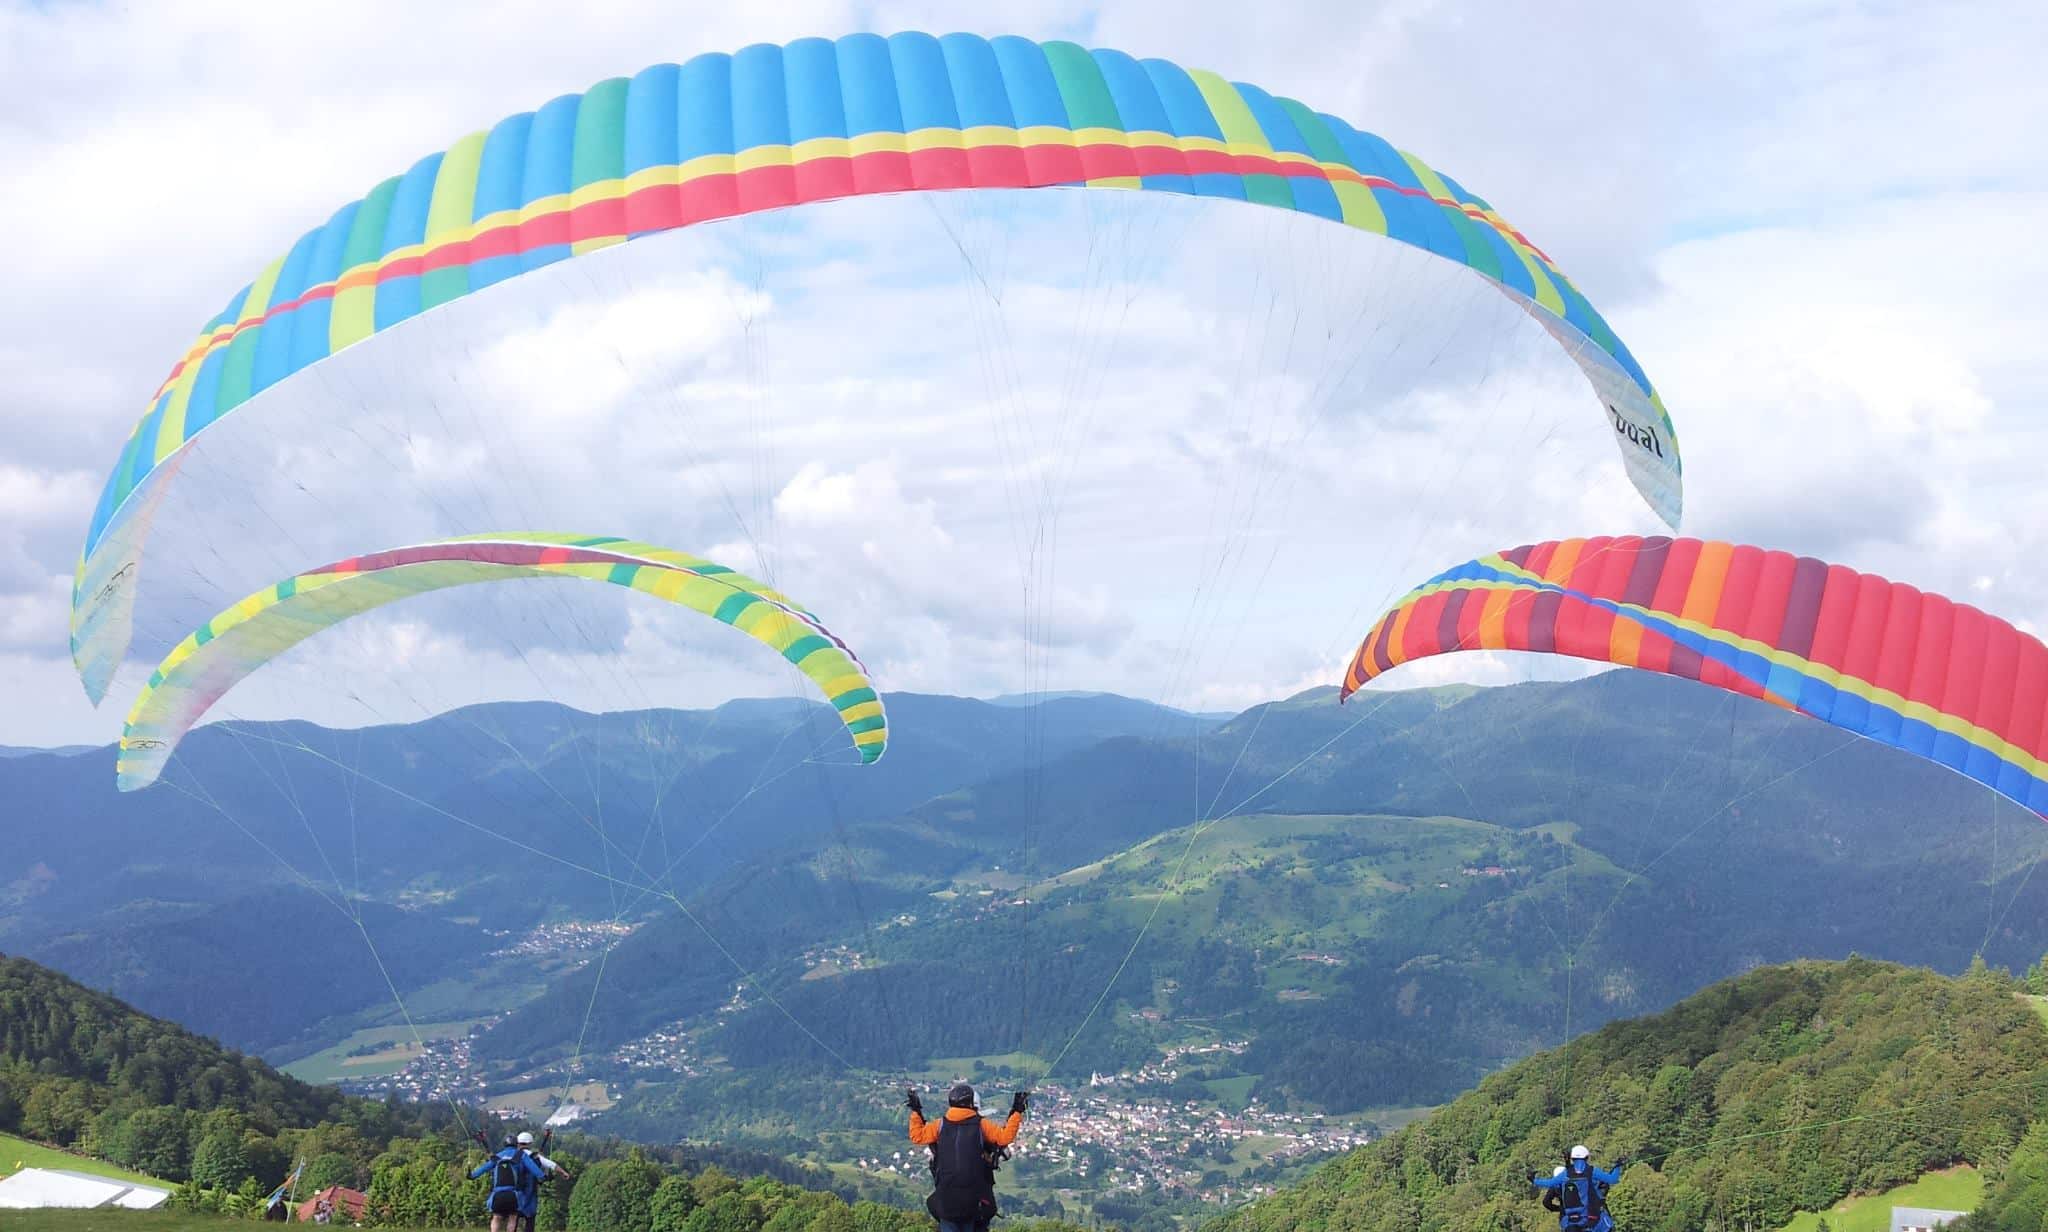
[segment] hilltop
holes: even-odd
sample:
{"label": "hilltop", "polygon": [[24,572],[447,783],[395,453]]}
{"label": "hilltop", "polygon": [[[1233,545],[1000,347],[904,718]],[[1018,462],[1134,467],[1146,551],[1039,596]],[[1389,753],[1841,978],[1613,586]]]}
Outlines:
{"label": "hilltop", "polygon": [[[1055,698],[1033,707],[915,694],[891,694],[888,706],[901,731],[884,762],[857,771],[807,761],[806,729],[830,721],[828,709],[796,700],[736,701],[712,710],[588,714],[550,703],[495,703],[462,708],[420,722],[337,733],[302,723],[219,723],[192,733],[164,785],[142,793],[115,791],[110,747],[79,754],[30,749],[0,760],[0,797],[9,800],[8,842],[0,847],[0,944],[246,1050],[292,1059],[350,1032],[319,1033],[321,1021],[392,1004],[380,964],[405,992],[468,975],[467,967],[507,935],[551,920],[613,917],[621,906],[601,872],[608,858],[628,866],[675,837],[672,857],[637,874],[669,893],[692,894],[747,865],[853,825],[896,816],[935,797],[1114,738],[1149,736],[1211,721],[1119,696]],[[258,980],[219,977],[301,964],[329,972],[324,997],[289,999],[264,996]],[[534,995],[533,987],[462,1000],[459,1017],[476,1017]],[[642,894],[632,918],[655,913],[665,900]]]}
{"label": "hilltop", "polygon": [[1825,1210],[1852,1193],[1882,1191],[1942,1167],[2003,1165],[2023,1139],[2040,1155],[2036,1111],[2048,1089],[2048,1030],[2009,977],[1981,967],[1960,978],[1864,959],[1771,966],[1713,986],[1659,1015],[1622,1021],[1511,1066],[1425,1119],[1319,1170],[1305,1182],[1211,1223],[1207,1232],[1294,1232],[1298,1229],[1396,1230],[1535,1229],[1555,1224],[1536,1204],[1525,1178],[1556,1163],[1573,1142],[1587,1141],[1600,1159],[1630,1161],[1610,1200],[1621,1227],[1645,1230],[1783,1226],[1797,1210]]}
{"label": "hilltop", "polygon": [[[461,1227],[479,1223],[485,1184],[466,1177],[481,1151],[468,1135],[482,1123],[473,1109],[367,1101],[300,1081],[21,959],[0,956],[0,1142],[18,1133],[38,1146],[21,1151],[37,1163],[118,1173],[121,1167],[178,1186],[168,1213],[138,1217],[138,1225],[187,1227],[180,1212],[245,1215],[301,1161],[301,1194],[337,1184],[366,1191],[370,1220],[392,1226]],[[609,1232],[645,1227],[658,1209],[674,1228],[696,1210],[707,1212],[692,1226],[731,1232],[866,1232],[913,1232],[929,1223],[923,1211],[871,1201],[843,1177],[773,1157],[707,1147],[683,1150],[567,1136],[555,1144],[552,1155],[576,1175],[546,1187],[540,1212],[541,1227],[577,1226]],[[120,1168],[74,1160],[73,1155],[104,1158]]]}
{"label": "hilltop", "polygon": [[[1533,1053],[1613,1019],[1662,1011],[1698,989],[1765,963],[1865,954],[1959,973],[1975,954],[2016,969],[2048,950],[2048,878],[2031,875],[2048,842],[2039,821],[1939,767],[1757,702],[1639,673],[1563,683],[1384,692],[1338,707],[1323,689],[1217,721],[1109,696],[1060,697],[1032,706],[912,695],[888,699],[902,736],[877,768],[813,764],[789,734],[821,716],[799,701],[734,703],[715,711],[587,715],[540,703],[474,707],[410,726],[338,734],[287,723],[196,732],[181,764],[214,789],[206,799],[167,788],[117,797],[100,753],[0,759],[0,788],[31,806],[0,863],[0,929],[83,979],[359,1093],[550,1111],[573,1086],[588,1128],[647,1141],[709,1141],[847,1169],[837,1180],[895,1194],[918,1179],[901,1158],[893,1088],[910,1079],[1064,1088],[1061,1156],[1021,1165],[1012,1178],[1031,1206],[1136,1222],[1214,1195],[1256,1193]],[[1213,1141],[1201,1160],[1173,1158],[1167,1121],[1178,1116]],[[1081,1111],[1117,1104],[1151,1128],[1097,1136]],[[277,996],[261,973],[318,972],[319,996]],[[1147,1161],[1104,1185],[1125,1157]]]}
{"label": "hilltop", "polygon": [[[1243,1082],[1268,1103],[1343,1114],[1446,1100],[1498,1066],[1615,1017],[1661,1010],[1699,988],[1762,963],[1863,953],[1960,972],[1976,954],[2019,968],[2048,948],[2048,880],[2028,875],[2048,843],[2039,822],[1939,768],[1771,707],[1670,680],[1621,674],[1564,684],[1392,693],[1336,708],[1325,690],[1255,709],[1193,739],[1115,736],[945,794],[891,819],[842,826],[823,842],[792,846],[722,878],[680,912],[655,913],[597,969],[568,973],[478,1044],[479,1059],[510,1068],[580,1054],[584,1074],[607,1075],[606,1055],[658,1030],[684,1033],[737,1076],[829,1071],[841,1062],[913,1071],[965,1053],[1010,1058],[1027,1078],[1064,1050],[1063,1080],[1140,1067],[1205,1030],[1248,1041],[1248,1050],[1202,1070],[1204,1082]],[[729,1132],[712,1114],[725,1081],[614,1070],[640,1093],[611,1115],[640,1132]],[[971,1046],[911,1009],[938,996],[988,1009]],[[752,986],[734,1003],[738,970]]]}

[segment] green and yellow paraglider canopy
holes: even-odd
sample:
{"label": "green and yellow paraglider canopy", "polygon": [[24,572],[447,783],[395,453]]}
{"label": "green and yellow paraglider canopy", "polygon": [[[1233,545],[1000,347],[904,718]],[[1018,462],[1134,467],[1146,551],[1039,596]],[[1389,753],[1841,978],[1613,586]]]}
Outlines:
{"label": "green and yellow paraglider canopy", "polygon": [[818,686],[847,729],[863,763],[875,762],[886,748],[887,726],[883,705],[861,662],[814,615],[754,579],[699,557],[618,538],[523,532],[472,536],[404,547],[336,562],[283,580],[226,608],[178,644],[155,670],[127,718],[117,764],[117,785],[126,792],[155,782],[179,741],[226,691],[301,641],[354,616],[412,596],[465,585],[522,578],[579,578],[634,589],[729,624],[778,652]]}

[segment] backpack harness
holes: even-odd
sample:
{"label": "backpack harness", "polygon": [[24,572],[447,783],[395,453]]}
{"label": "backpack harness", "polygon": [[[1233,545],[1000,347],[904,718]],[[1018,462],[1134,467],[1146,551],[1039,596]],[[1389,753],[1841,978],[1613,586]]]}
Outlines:
{"label": "backpack harness", "polygon": [[[1605,1208],[1604,1201],[1607,1187],[1591,1177],[1590,1163],[1584,1176],[1574,1175],[1568,1164],[1563,1184],[1546,1196],[1544,1206],[1561,1214],[1562,1225],[1573,1227],[1592,1227],[1598,1223]],[[1556,1198],[1556,1205],[1552,1206],[1551,1197]]]}
{"label": "backpack harness", "polygon": [[983,1135],[979,1114],[958,1120],[949,1117],[943,1121],[929,1161],[936,1188],[927,1201],[928,1212],[942,1222],[970,1222],[984,1224],[998,1213],[994,1190],[994,1177],[1007,1150],[988,1146]]}
{"label": "backpack harness", "polygon": [[495,1215],[510,1215],[519,1213],[528,1175],[515,1148],[499,1154],[491,1172],[491,1188],[488,1198],[488,1210]]}

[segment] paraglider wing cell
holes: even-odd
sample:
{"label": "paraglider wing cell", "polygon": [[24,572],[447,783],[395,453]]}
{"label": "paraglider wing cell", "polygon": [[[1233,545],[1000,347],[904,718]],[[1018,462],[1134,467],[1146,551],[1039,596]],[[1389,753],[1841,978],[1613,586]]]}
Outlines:
{"label": "paraglider wing cell", "polygon": [[1932,593],[1815,559],[1756,547],[1682,538],[1622,536],[1563,540],[1524,546],[1472,560],[1439,574],[1395,604],[1370,631],[1347,668],[1342,697],[1409,660],[1464,650],[1513,650],[1564,655],[1682,677],[1783,706],[1954,769],[2048,818],[2048,647],[2004,620]]}
{"label": "paraglider wing cell", "polygon": [[148,527],[187,443],[265,389],[378,332],[520,274],[624,241],[712,220],[846,196],[963,189],[1108,188],[1232,199],[1316,216],[1432,253],[1486,278],[1553,334],[1591,381],[1635,486],[1666,523],[1677,526],[1682,504],[1678,445],[1669,414],[1628,350],[1549,256],[1481,199],[1415,157],[1338,118],[1213,74],[1062,42],[910,33],[756,46],[609,80],[468,136],[339,210],[236,294],[169,370],[118,458],[92,515],[74,585],[72,653],[88,693],[97,703],[127,650]]}
{"label": "paraglider wing cell", "polygon": [[865,764],[878,760],[886,747],[887,729],[883,706],[861,662],[817,618],[756,580],[696,556],[614,538],[524,533],[447,539],[343,560],[281,581],[225,609],[178,644],[156,669],[128,716],[117,763],[117,784],[124,792],[155,782],[181,738],[225,692],[297,643],[354,616],[412,596],[459,586],[521,578],[578,578],[631,588],[729,624],[775,650],[816,684],[837,712]]}

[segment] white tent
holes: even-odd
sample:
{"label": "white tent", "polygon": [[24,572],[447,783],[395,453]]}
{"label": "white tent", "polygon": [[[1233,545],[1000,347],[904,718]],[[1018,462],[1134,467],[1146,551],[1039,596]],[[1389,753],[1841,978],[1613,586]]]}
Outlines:
{"label": "white tent", "polygon": [[1958,1211],[1894,1206],[1891,1210],[1891,1226],[1894,1232],[1931,1232],[1954,1220],[1962,1218],[1967,1212]]}
{"label": "white tent", "polygon": [[102,1208],[153,1209],[169,1199],[170,1190],[154,1186],[134,1184],[122,1180],[66,1170],[26,1168],[0,1180],[0,1208],[25,1209],[48,1208]]}

